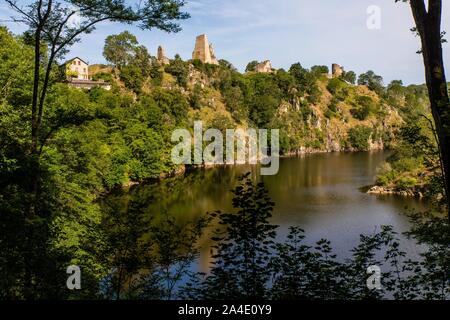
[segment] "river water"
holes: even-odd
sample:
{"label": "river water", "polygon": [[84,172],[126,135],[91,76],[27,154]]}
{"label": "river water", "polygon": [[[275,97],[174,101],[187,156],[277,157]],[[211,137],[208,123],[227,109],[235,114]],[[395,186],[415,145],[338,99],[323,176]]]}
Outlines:
{"label": "river water", "polygon": [[[314,154],[305,156],[280,159],[280,168],[277,175],[259,177],[259,166],[243,165],[197,170],[178,177],[167,179],[160,182],[133,187],[129,192],[110,195],[112,200],[121,202],[133,200],[145,203],[142,210],[144,214],[150,217],[166,213],[175,217],[181,224],[216,210],[232,210],[231,201],[232,195],[229,191],[235,187],[239,176],[250,171],[254,179],[260,179],[264,182],[275,205],[273,217],[271,222],[279,226],[278,235],[281,241],[291,225],[301,226],[306,232],[306,242],[312,244],[322,238],[331,240],[333,248],[338,257],[343,259],[350,256],[350,250],[358,244],[360,234],[371,234],[380,230],[380,225],[391,225],[399,232],[407,231],[409,223],[405,213],[409,210],[426,210],[427,206],[426,202],[416,199],[393,196],[377,196],[364,193],[360,188],[374,183],[377,167],[387,158],[388,152],[378,152]],[[196,269],[207,272],[210,260],[210,235],[205,234],[201,241],[201,253]],[[416,256],[419,249],[412,240],[403,239],[402,244],[409,255]]]}

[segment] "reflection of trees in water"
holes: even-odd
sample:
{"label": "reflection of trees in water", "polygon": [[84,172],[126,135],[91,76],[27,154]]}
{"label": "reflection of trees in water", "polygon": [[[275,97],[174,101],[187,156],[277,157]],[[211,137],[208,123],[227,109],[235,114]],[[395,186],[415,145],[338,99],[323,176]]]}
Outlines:
{"label": "reflection of trees in water", "polygon": [[[122,209],[126,208],[127,214],[110,215],[109,238],[111,242],[111,262],[116,268],[111,279],[112,292],[120,293],[123,298],[173,299],[178,297],[190,299],[236,299],[259,298],[282,299],[359,299],[392,297],[398,299],[448,299],[450,292],[449,274],[450,258],[448,227],[445,219],[426,214],[415,215],[411,234],[421,243],[427,244],[427,249],[420,261],[411,261],[400,248],[396,233],[389,227],[383,227],[381,232],[368,236],[361,236],[359,245],[353,249],[351,258],[344,261],[338,260],[328,240],[322,239],[312,246],[304,244],[305,234],[299,227],[291,227],[285,242],[275,243],[276,227],[268,223],[274,207],[263,184],[255,184],[251,175],[246,175],[234,190],[232,202],[234,209],[210,214],[208,219],[194,219],[190,222],[182,221],[164,214],[149,219],[145,212],[149,203],[128,199],[128,206],[118,205]],[[214,232],[211,238],[213,257],[209,274],[191,272],[189,266],[198,256],[198,243],[208,223],[214,226]],[[384,271],[381,275],[381,290],[367,288],[368,266],[378,265]],[[206,181],[214,181],[210,175],[207,179],[200,175],[187,181],[185,186]],[[220,179],[220,173],[205,171],[201,174],[216,175]],[[175,190],[171,195],[176,197],[182,195],[181,190]],[[166,185],[161,189],[170,192],[170,187]],[[114,205],[111,210],[119,212]]]}
{"label": "reflection of trees in water", "polygon": [[[440,299],[449,297],[450,243],[447,220],[436,217],[417,215],[413,224],[412,235],[427,247],[421,261],[408,261],[397,244],[396,236],[390,228],[385,228],[381,233],[361,238],[360,244],[353,250],[351,259],[341,261],[335,257],[328,241],[323,240],[312,246],[304,244],[304,232],[297,227],[292,227],[285,242],[275,242],[274,231],[268,221],[273,208],[263,185],[252,185],[258,176],[255,172],[236,187],[238,172],[224,174],[222,170],[203,170],[176,181],[170,179],[157,186],[143,186],[125,194],[112,194],[102,200],[103,221],[100,229],[96,223],[89,223],[86,229],[79,229],[84,251],[71,261],[72,254],[41,251],[50,230],[43,228],[41,234],[33,233],[33,247],[24,246],[27,242],[21,238],[23,234],[12,232],[20,229],[25,220],[19,213],[29,200],[24,197],[9,201],[16,206],[3,206],[2,221],[10,218],[18,227],[1,234],[2,259],[16,262],[12,264],[1,263],[1,268],[10,276],[1,278],[1,298],[19,297],[22,293],[2,289],[12,287],[13,279],[23,279],[24,275],[21,257],[26,250],[34,250],[33,278],[35,282],[29,293],[32,297],[62,298],[67,296],[65,267],[71,263],[80,263],[82,270],[82,289],[76,298],[139,299],[171,299],[180,297],[194,299],[231,299],[257,297],[280,299],[351,299],[391,297],[402,299],[422,298]],[[182,209],[173,214],[174,203],[187,198],[195,199],[204,188],[211,188],[231,204],[210,221],[211,214],[205,218],[202,209],[184,215]],[[199,258],[199,249],[206,241],[215,259],[206,259],[211,271],[208,275],[193,272],[191,264]],[[369,291],[366,285],[367,275],[366,270],[369,265],[381,265],[383,270],[381,291]],[[234,199],[229,195],[223,195],[218,183],[224,183],[234,190]],[[94,274],[104,274],[104,269],[110,272],[100,283]],[[76,223],[79,216],[67,209],[67,214]],[[3,200],[11,196],[6,188],[2,191]],[[162,199],[165,205],[154,205]]]}
{"label": "reflection of trees in water", "polygon": [[[251,166],[244,166],[240,167],[218,167],[213,170],[196,170],[180,177],[175,177],[166,179],[153,183],[136,187],[125,193],[119,192],[108,196],[103,203],[110,202],[114,202],[114,206],[119,210],[126,211],[127,203],[131,201],[141,203],[140,210],[141,214],[150,222],[150,219],[157,220],[161,218],[161,212],[167,212],[179,223],[186,223],[204,217],[205,213],[213,208],[232,209],[231,202],[231,194],[223,191],[232,189],[236,186],[239,175]],[[211,260],[211,256],[209,248],[213,245],[210,238],[209,233],[214,230],[215,224],[210,224],[204,231],[203,235],[198,242],[199,247],[203,249],[199,258],[199,266],[201,270],[208,271]],[[255,173],[255,180],[258,178]],[[253,171],[258,171],[254,167]]]}
{"label": "reflection of trees in water", "polygon": [[130,299],[141,298],[156,299],[170,299],[174,297],[174,291],[177,285],[189,271],[191,263],[198,257],[198,240],[209,218],[200,218],[186,223],[177,221],[174,217],[162,213],[157,216],[150,216],[146,214],[146,209],[151,202],[148,197],[133,199],[133,197],[122,197],[120,202],[111,198],[102,203],[105,211],[104,226],[109,251],[107,263],[111,271],[110,275],[102,281],[102,293],[104,297],[118,299],[125,298]]}

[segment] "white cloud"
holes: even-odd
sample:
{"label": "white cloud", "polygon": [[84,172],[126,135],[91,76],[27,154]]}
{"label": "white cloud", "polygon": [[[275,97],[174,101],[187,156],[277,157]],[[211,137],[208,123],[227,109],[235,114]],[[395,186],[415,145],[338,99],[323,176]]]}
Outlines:
{"label": "white cloud", "polygon": [[[424,82],[422,58],[415,53],[420,47],[419,40],[412,35],[410,29],[414,24],[408,4],[395,4],[393,0],[250,0],[188,0],[186,9],[191,15],[191,19],[180,22],[184,30],[177,34],[168,34],[157,30],[143,31],[129,26],[112,23],[100,25],[97,31],[84,37],[83,42],[73,47],[73,54],[84,56],[92,62],[103,62],[102,54],[103,42],[107,35],[127,30],[136,34],[141,42],[154,54],[158,45],[164,45],[169,56],[178,53],[185,59],[190,59],[196,35],[206,33],[214,44],[218,57],[227,59],[242,70],[249,61],[256,59],[271,59],[274,66],[286,68],[298,61],[308,67],[317,64],[341,63],[347,68],[360,73],[371,69],[384,76],[387,81],[398,78],[404,79],[406,83]],[[367,7],[375,4],[382,8],[382,30],[368,30],[366,25]],[[449,1],[444,1],[443,29],[450,31],[450,18]],[[450,63],[450,44],[444,46],[446,63]]]}
{"label": "white cloud", "polygon": [[82,17],[80,16],[78,12],[77,12],[69,19],[68,24],[71,27],[75,27],[79,26],[82,21]]}

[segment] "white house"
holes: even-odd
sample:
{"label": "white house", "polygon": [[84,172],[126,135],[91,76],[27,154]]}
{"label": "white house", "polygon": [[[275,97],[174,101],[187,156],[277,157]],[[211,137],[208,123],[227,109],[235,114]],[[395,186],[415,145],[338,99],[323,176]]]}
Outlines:
{"label": "white house", "polygon": [[89,66],[87,62],[78,57],[76,57],[66,62],[66,74],[68,78],[72,79],[85,80],[89,80]]}
{"label": "white house", "polygon": [[103,80],[94,81],[90,79],[89,74],[89,64],[79,57],[74,58],[69,60],[64,64],[65,72],[68,82],[69,86],[81,89],[91,89],[95,87],[100,87],[106,90],[111,90],[111,85]]}

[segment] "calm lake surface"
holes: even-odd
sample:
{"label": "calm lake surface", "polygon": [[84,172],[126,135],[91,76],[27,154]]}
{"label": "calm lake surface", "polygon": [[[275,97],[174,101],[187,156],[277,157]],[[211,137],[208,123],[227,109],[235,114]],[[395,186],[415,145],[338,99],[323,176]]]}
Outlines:
{"label": "calm lake surface", "polygon": [[[300,157],[280,159],[280,169],[277,175],[259,177],[259,166],[232,166],[193,171],[183,176],[167,179],[161,182],[133,187],[128,193],[117,193],[108,197],[110,201],[118,203],[124,209],[129,206],[130,201],[140,203],[144,216],[153,217],[166,213],[176,217],[180,223],[184,223],[216,210],[232,210],[231,201],[232,195],[229,191],[236,186],[238,177],[247,172],[251,172],[253,178],[263,180],[275,205],[272,222],[280,227],[278,233],[279,240],[283,239],[289,227],[294,225],[301,226],[306,232],[306,242],[312,244],[322,238],[330,239],[335,252],[342,259],[350,256],[350,250],[358,244],[360,234],[371,234],[380,230],[380,225],[391,225],[399,232],[407,231],[409,225],[408,220],[404,213],[408,210],[426,210],[428,204],[417,199],[392,196],[374,196],[362,192],[360,188],[374,183],[377,168],[389,154],[385,152],[369,152],[365,153],[336,153],[307,155]],[[207,271],[210,260],[210,235],[207,231],[201,241],[202,251],[197,267],[198,271]],[[416,256],[419,249],[412,240],[403,239],[402,244],[409,256]]]}

